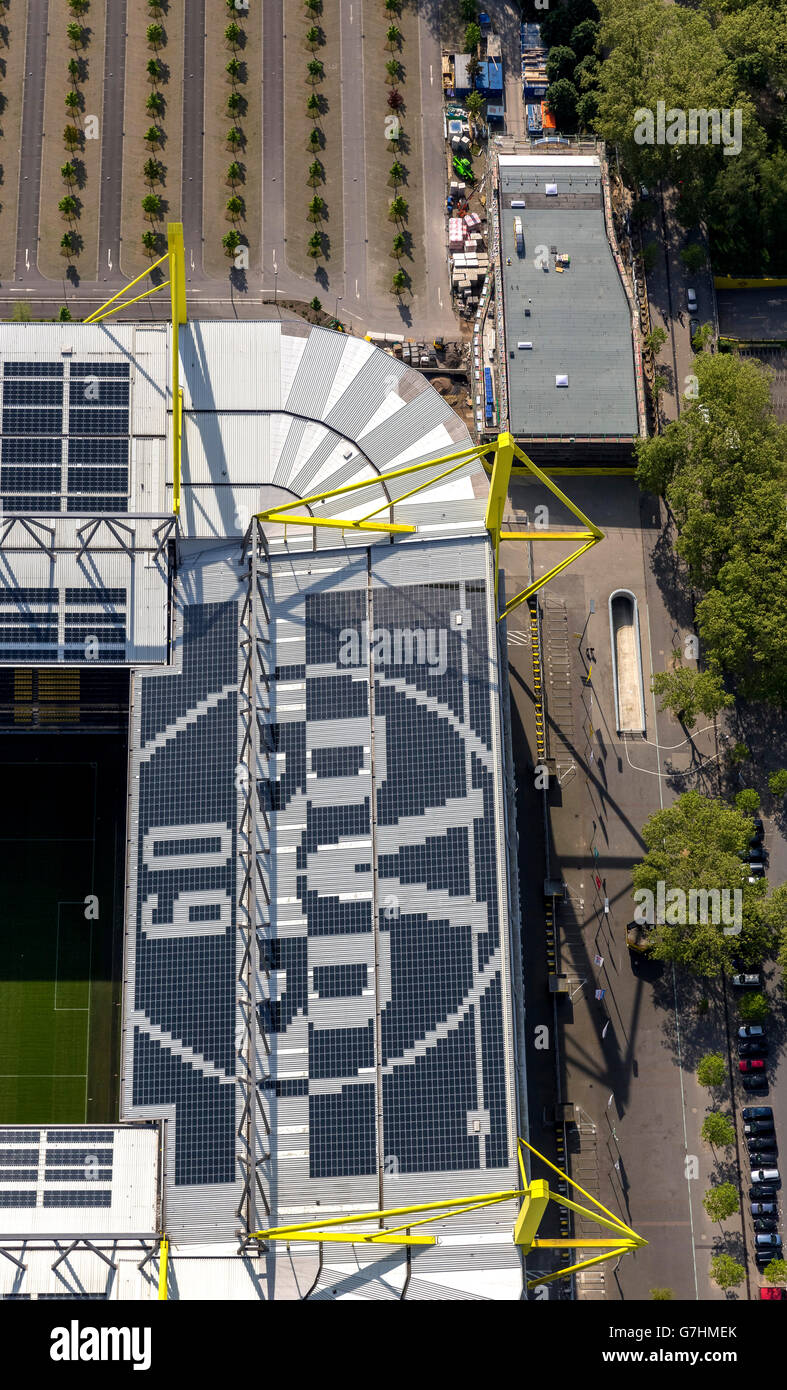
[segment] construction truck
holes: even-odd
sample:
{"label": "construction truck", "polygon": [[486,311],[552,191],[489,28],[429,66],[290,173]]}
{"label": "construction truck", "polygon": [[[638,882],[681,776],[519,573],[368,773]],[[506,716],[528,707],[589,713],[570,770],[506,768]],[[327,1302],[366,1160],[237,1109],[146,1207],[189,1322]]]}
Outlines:
{"label": "construction truck", "polygon": [[524,255],[524,240],[523,227],[521,217],[514,217],[514,229],[517,254]]}

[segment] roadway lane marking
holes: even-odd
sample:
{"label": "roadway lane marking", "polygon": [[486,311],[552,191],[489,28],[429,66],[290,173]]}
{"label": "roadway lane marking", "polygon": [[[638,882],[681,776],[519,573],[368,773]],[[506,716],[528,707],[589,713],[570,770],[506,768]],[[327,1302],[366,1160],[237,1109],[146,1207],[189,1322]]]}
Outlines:
{"label": "roadway lane marking", "polygon": [[434,81],[433,70],[433,66],[434,65],[430,64],[430,85],[433,85]]}

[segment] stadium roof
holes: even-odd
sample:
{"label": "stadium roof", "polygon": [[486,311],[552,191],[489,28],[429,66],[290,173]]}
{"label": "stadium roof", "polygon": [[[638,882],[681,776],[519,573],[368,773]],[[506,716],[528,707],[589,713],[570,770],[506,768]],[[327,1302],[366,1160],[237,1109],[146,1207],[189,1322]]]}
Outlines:
{"label": "stadium roof", "polygon": [[[592,156],[499,155],[500,246],[510,427],[516,438],[637,437],[638,427],[631,312],[606,234],[599,160]],[[562,273],[556,271],[555,252],[570,256],[570,267]],[[514,218],[522,219],[524,250],[517,249]],[[525,207],[512,208],[512,203],[524,200]]]}

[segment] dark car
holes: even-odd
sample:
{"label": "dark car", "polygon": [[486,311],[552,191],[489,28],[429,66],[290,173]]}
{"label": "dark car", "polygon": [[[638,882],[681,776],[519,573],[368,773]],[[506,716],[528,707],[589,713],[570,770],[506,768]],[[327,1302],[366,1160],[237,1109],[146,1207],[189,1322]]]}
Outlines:
{"label": "dark car", "polygon": [[740,1073],[748,1073],[754,1071],[761,1071],[765,1069],[765,1061],[761,1058],[755,1058],[747,1060],[741,1060],[738,1064]]}
{"label": "dark car", "polygon": [[756,1218],[753,1222],[753,1226],[756,1233],[774,1233],[777,1229],[777,1220],[773,1217],[766,1217],[762,1218]]}
{"label": "dark car", "polygon": [[763,844],[751,844],[745,854],[746,859],[750,863],[764,863],[766,859],[766,852]]}
{"label": "dark car", "polygon": [[757,1153],[772,1150],[776,1151],[778,1147],[775,1135],[771,1134],[754,1136],[747,1137],[746,1143],[750,1153]]}
{"label": "dark car", "polygon": [[745,1090],[750,1091],[767,1091],[769,1087],[769,1082],[767,1077],[761,1073],[754,1075],[747,1075],[742,1078],[742,1083]]}
{"label": "dark car", "polygon": [[752,1168],[756,1165],[763,1165],[769,1167],[776,1167],[778,1164],[778,1152],[774,1149],[763,1150],[761,1149],[754,1150],[750,1149],[748,1155],[750,1165]]}
{"label": "dark car", "polygon": [[778,1207],[776,1202],[751,1201],[750,1208],[752,1217],[778,1217]]}
{"label": "dark car", "polygon": [[768,1045],[766,1040],[759,1038],[742,1040],[740,1038],[737,1042],[738,1055],[741,1057],[758,1057],[766,1055],[768,1050]]}
{"label": "dark car", "polygon": [[748,1136],[763,1135],[768,1134],[772,1135],[774,1131],[773,1120],[750,1121],[744,1125],[744,1133]]}
{"label": "dark car", "polygon": [[770,1200],[775,1200],[777,1196],[777,1187],[775,1183],[758,1182],[753,1184],[749,1190],[749,1197],[750,1201],[755,1202]]}
{"label": "dark car", "polygon": [[762,843],[764,836],[764,825],[762,819],[758,816],[753,817],[754,829],[754,833],[750,842],[753,844]]}
{"label": "dark car", "polygon": [[773,1121],[773,1109],[769,1106],[752,1106],[742,1108],[742,1117],[744,1121],[767,1120]]}

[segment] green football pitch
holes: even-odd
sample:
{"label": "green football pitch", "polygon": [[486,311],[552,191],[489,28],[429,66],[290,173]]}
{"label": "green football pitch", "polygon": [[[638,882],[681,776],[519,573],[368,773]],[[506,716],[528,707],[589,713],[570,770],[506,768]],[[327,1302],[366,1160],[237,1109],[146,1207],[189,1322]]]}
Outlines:
{"label": "green football pitch", "polygon": [[122,899],[117,871],[121,857],[124,762],[118,740],[28,735],[0,739],[0,772],[3,790],[0,825],[0,1123],[70,1123],[115,1120],[117,1108],[119,966]]}

